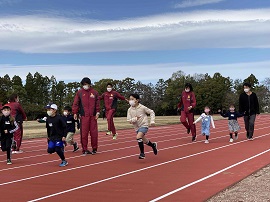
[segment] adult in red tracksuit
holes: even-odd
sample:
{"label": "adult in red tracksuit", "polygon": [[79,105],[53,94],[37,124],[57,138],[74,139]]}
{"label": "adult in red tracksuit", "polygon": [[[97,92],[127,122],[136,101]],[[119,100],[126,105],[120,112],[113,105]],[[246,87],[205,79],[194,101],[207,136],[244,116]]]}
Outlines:
{"label": "adult in red tracksuit", "polygon": [[191,130],[192,135],[192,141],[195,141],[196,139],[196,127],[194,123],[193,125],[194,119],[194,114],[193,112],[196,105],[196,100],[192,85],[190,83],[186,83],[185,86],[185,90],[182,92],[179,104],[178,105],[178,110],[182,111],[181,112],[180,120],[182,124],[186,127],[188,135],[189,134]]}
{"label": "adult in red tracksuit", "polygon": [[18,131],[17,129],[14,133],[14,142],[17,144],[13,144],[12,153],[22,153],[22,150],[20,150],[21,145],[23,136],[23,121],[28,119],[24,111],[19,102],[19,96],[16,94],[12,94],[9,98],[7,106],[8,105],[11,109],[11,116],[14,117],[18,125]]}
{"label": "adult in red tracksuit", "polygon": [[104,100],[105,109],[107,121],[108,127],[108,132],[105,134],[109,135],[113,135],[113,139],[116,139],[117,136],[115,127],[114,123],[113,118],[116,113],[117,107],[117,101],[118,99],[123,100],[127,100],[126,98],[119,93],[113,90],[112,85],[113,84],[109,83],[107,85],[107,92],[104,93],[100,96],[100,100]]}
{"label": "adult in red tracksuit", "polygon": [[[74,119],[77,120],[77,116],[79,113],[80,117],[80,121],[81,125],[80,124],[81,143],[83,151],[82,151],[84,155],[89,154],[96,154],[98,146],[98,131],[97,120],[99,116],[100,112],[100,102],[98,92],[91,87],[91,80],[87,77],[86,77],[81,80],[82,87],[76,94],[74,100],[72,108],[72,111],[74,115]],[[92,151],[91,153],[88,149],[88,136],[90,132]]]}

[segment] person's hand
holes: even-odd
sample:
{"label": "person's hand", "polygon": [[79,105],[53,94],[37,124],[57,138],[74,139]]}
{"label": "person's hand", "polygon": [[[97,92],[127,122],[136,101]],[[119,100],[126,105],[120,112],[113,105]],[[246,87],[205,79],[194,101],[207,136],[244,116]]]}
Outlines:
{"label": "person's hand", "polygon": [[100,113],[98,113],[100,112],[96,113],[96,121],[99,117]]}
{"label": "person's hand", "polygon": [[8,130],[4,130],[4,133],[7,134],[8,132]]}
{"label": "person's hand", "polygon": [[74,114],[74,120],[77,120],[78,118],[77,114]]}
{"label": "person's hand", "polygon": [[62,137],[62,141],[65,142],[66,141],[66,137]]}
{"label": "person's hand", "polygon": [[191,110],[192,108],[192,106],[190,106],[189,105],[188,110]]}
{"label": "person's hand", "polygon": [[221,111],[219,108],[218,112],[220,113]]}

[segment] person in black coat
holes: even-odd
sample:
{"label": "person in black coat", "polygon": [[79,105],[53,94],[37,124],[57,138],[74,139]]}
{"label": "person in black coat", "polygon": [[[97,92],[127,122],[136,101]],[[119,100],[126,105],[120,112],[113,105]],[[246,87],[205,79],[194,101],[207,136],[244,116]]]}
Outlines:
{"label": "person in black coat", "polygon": [[239,112],[244,115],[244,120],[246,132],[246,136],[248,140],[253,140],[254,128],[255,121],[256,117],[256,115],[260,114],[259,105],[258,99],[256,94],[255,93],[251,91],[251,84],[249,83],[244,83],[243,86],[244,91],[241,95],[240,93],[239,102]]}

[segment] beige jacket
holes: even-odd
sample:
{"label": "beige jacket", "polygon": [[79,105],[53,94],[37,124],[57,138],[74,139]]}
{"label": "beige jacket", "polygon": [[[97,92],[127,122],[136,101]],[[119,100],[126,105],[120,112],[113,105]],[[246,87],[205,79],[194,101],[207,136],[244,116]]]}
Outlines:
{"label": "beige jacket", "polygon": [[148,119],[147,114],[150,114],[150,123],[153,124],[155,123],[155,112],[152,110],[141,104],[140,104],[136,107],[130,107],[127,112],[127,121],[133,124],[134,128],[136,131],[140,128],[143,127],[147,127],[148,129]]}

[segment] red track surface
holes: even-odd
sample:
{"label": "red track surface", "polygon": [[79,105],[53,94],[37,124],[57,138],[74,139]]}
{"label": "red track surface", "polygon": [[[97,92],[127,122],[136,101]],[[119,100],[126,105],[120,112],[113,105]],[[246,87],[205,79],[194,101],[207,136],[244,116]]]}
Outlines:
{"label": "red track surface", "polygon": [[[233,184],[268,164],[270,155],[270,136],[269,115],[262,115],[256,120],[254,141],[246,141],[243,120],[238,119],[242,128],[239,139],[233,143],[229,143],[227,120],[215,121],[216,129],[211,129],[210,144],[204,144],[204,137],[199,136],[196,143],[191,143],[191,138],[181,124],[151,128],[147,136],[151,141],[158,142],[159,153],[156,157],[150,148],[146,146],[146,159],[138,160],[139,151],[134,130],[121,130],[117,140],[112,140],[110,136],[106,136],[102,133],[99,134],[99,147],[97,155],[82,156],[80,151],[73,153],[71,145],[67,147],[65,154],[69,163],[67,167],[59,168],[60,161],[57,154],[50,155],[46,153],[46,139],[39,139],[25,140],[21,146],[25,152],[21,154],[14,154],[12,158],[13,166],[6,165],[6,153],[0,153],[0,193],[1,201],[36,201],[40,200],[55,201],[149,201],[204,201],[216,193]],[[77,141],[80,136],[76,135]],[[201,128],[198,123],[197,128]]]}

